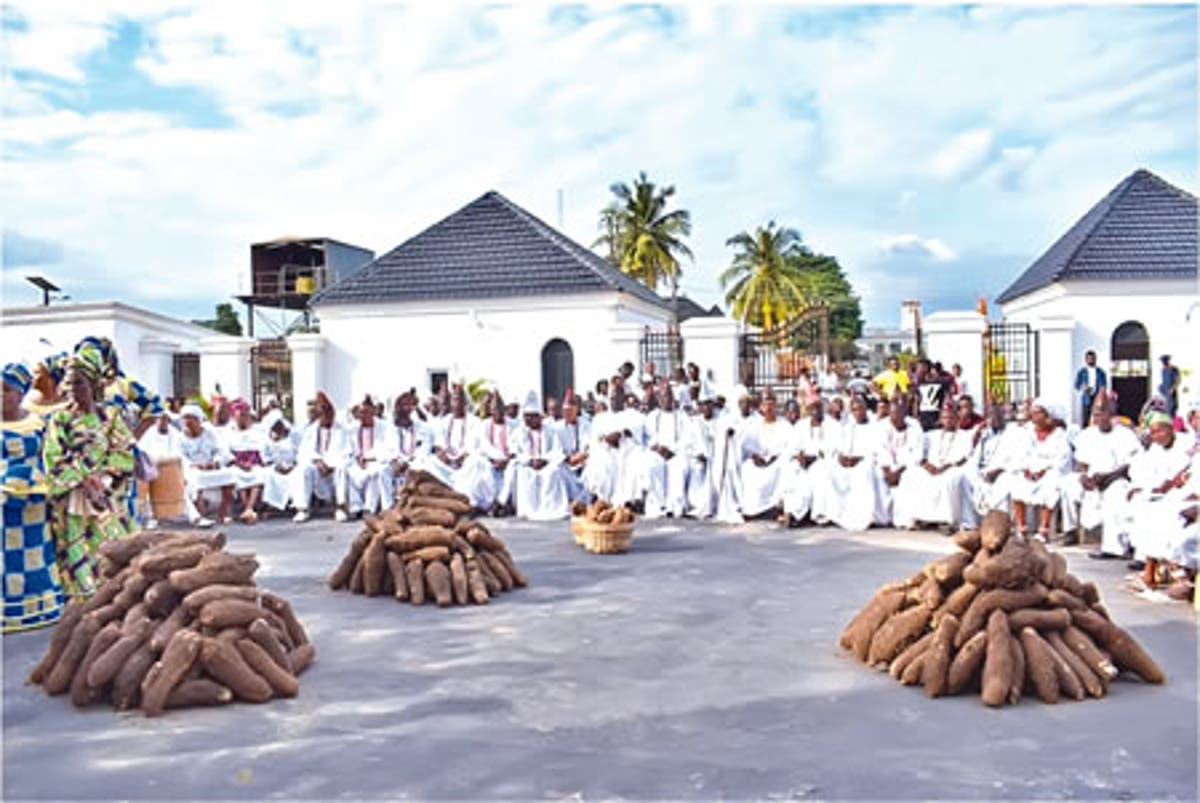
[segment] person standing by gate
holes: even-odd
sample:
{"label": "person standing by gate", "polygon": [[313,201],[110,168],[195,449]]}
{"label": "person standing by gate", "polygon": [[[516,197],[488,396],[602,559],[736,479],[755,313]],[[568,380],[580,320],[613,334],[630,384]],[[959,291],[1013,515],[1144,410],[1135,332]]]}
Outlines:
{"label": "person standing by gate", "polygon": [[1097,360],[1095,351],[1090,350],[1085,353],[1085,365],[1077,371],[1074,388],[1079,394],[1082,418],[1081,427],[1085,428],[1090,426],[1092,407],[1099,391],[1107,389],[1107,377],[1105,371],[1096,364]]}
{"label": "person standing by gate", "polygon": [[1166,406],[1165,412],[1174,420],[1178,401],[1177,394],[1180,377],[1178,368],[1171,364],[1171,359],[1169,355],[1162,355],[1160,359],[1162,364],[1160,383],[1158,389],[1159,395],[1164,399]]}

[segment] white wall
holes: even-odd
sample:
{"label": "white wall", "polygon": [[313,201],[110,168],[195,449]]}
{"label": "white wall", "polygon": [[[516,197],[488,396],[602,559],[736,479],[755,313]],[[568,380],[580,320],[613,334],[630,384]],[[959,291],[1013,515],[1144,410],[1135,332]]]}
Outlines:
{"label": "white wall", "polygon": [[486,379],[498,385],[505,398],[520,398],[531,389],[541,393],[541,351],[549,340],[560,337],[573,348],[575,388],[584,391],[626,359],[637,362],[637,338],[629,336],[648,323],[659,329],[665,326],[670,313],[619,293],[597,293],[568,296],[470,301],[438,301],[366,305],[322,305],[318,310],[324,345],[321,374],[326,391],[337,406],[345,408],[369,393],[389,400],[414,385],[423,396],[429,391],[428,375],[431,370],[448,370],[452,381]]}
{"label": "white wall", "polygon": [[1094,350],[1102,367],[1109,370],[1111,335],[1118,326],[1127,321],[1139,321],[1149,333],[1153,392],[1159,382],[1161,373],[1160,354],[1171,354],[1175,365],[1188,372],[1180,396],[1181,402],[1200,393],[1200,349],[1195,346],[1196,323],[1187,318],[1198,297],[1196,281],[1146,280],[1097,281],[1072,280],[1055,284],[1002,306],[1006,320],[1029,322],[1037,329],[1042,319],[1069,321],[1069,344],[1048,354],[1043,336],[1041,366],[1041,387],[1043,394],[1068,400],[1075,420],[1080,416],[1073,390],[1074,373],[1084,362],[1084,353]]}
{"label": "white wall", "polygon": [[924,322],[925,350],[929,358],[935,362],[940,362],[947,371],[956,363],[962,367],[962,376],[966,381],[968,391],[975,401],[977,409],[981,408],[984,401],[983,364],[983,335],[988,323],[982,314],[973,311],[963,312],[942,311],[930,315]]}
{"label": "white wall", "polygon": [[77,342],[88,335],[108,337],[115,345],[123,370],[164,396],[173,392],[173,354],[183,352],[196,352],[201,339],[212,335],[210,330],[147,310],[116,302],[61,303],[49,306],[9,308],[0,311],[0,357],[4,362],[22,360],[32,363],[57,351],[71,351]]}

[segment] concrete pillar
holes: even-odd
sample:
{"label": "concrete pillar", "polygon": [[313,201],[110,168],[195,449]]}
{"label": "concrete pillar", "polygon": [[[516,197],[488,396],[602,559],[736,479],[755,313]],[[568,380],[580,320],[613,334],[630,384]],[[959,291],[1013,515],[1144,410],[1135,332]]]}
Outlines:
{"label": "concrete pillar", "polygon": [[138,343],[141,369],[137,378],[153,391],[164,398],[174,395],[174,354],[183,350],[180,344],[159,338],[146,337]]}
{"label": "concrete pillar", "polygon": [[966,381],[967,391],[975,400],[977,407],[981,406],[984,395],[983,337],[988,325],[986,318],[976,311],[946,311],[930,314],[922,323],[925,351],[931,361],[940,362],[947,371],[956,363],[962,367],[962,378]]}
{"label": "concrete pillar", "polygon": [[321,334],[307,333],[291,335],[287,340],[292,358],[292,391],[295,411],[303,412],[306,402],[314,398],[319,390],[324,388],[325,378],[323,360],[326,343],[325,339]]}
{"label": "concrete pillar", "polygon": [[644,325],[633,323],[621,323],[609,327],[609,351],[605,370],[615,371],[621,364],[627,361],[632,362],[635,367],[635,374],[640,361],[640,341],[646,330]]}
{"label": "concrete pillar", "polygon": [[684,341],[684,362],[694,362],[700,367],[702,377],[708,378],[711,371],[711,382],[720,388],[730,388],[738,382],[739,339],[742,332],[742,326],[738,321],[723,317],[697,317],[683,322],[679,328]]}
{"label": "concrete pillar", "polygon": [[222,395],[231,399],[239,397],[251,398],[251,351],[256,341],[249,338],[232,336],[212,336],[199,341],[201,393],[208,396],[216,392],[218,385]]}
{"label": "concrete pillar", "polygon": [[1038,395],[1045,403],[1058,406],[1068,412],[1069,420],[1081,424],[1082,412],[1073,388],[1075,369],[1073,364],[1075,319],[1070,316],[1040,318],[1033,322],[1033,327],[1039,334]]}

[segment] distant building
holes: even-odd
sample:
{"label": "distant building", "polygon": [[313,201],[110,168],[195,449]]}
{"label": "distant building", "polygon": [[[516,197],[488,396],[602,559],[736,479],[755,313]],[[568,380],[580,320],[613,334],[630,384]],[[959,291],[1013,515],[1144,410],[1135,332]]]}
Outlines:
{"label": "distant building", "polygon": [[920,302],[912,300],[904,300],[901,305],[900,327],[865,327],[862,336],[855,341],[859,354],[860,360],[865,362],[869,371],[873,374],[883,369],[888,358],[899,354],[904,351],[917,352],[917,331],[920,315]]}

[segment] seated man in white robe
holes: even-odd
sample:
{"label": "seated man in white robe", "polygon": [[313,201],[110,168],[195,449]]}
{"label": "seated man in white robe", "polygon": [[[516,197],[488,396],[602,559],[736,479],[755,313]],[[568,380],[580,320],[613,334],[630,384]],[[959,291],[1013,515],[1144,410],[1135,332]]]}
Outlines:
{"label": "seated man in white robe", "polygon": [[1130,489],[1127,495],[1125,529],[1134,552],[1134,559],[1129,568],[1146,571],[1143,580],[1148,587],[1156,587],[1158,580],[1155,570],[1158,564],[1170,550],[1160,523],[1183,508],[1187,499],[1192,465],[1185,439],[1174,432],[1172,419],[1161,411],[1152,411],[1146,415],[1151,441],[1147,449],[1134,460],[1130,469]]}
{"label": "seated man in white robe", "polygon": [[[901,396],[888,404],[888,418],[877,425],[875,463],[878,479],[877,488],[879,492],[879,512],[884,514],[885,523],[890,524],[895,520],[898,490],[906,473],[920,469],[923,453],[923,431],[918,423],[907,414],[907,404]],[[904,503],[898,504],[903,511]]]}
{"label": "seated man in white robe", "polygon": [[754,517],[766,514],[777,515],[782,503],[782,470],[788,448],[791,442],[792,427],[786,420],[778,416],[777,399],[773,393],[769,392],[762,399],[761,408],[762,418],[747,432],[742,444],[741,479],[741,511],[743,516]]}
{"label": "seated man in white robe", "polygon": [[1029,425],[1032,436],[1032,448],[1017,465],[1012,492],[1014,530],[1024,536],[1027,528],[1027,510],[1032,507],[1036,517],[1038,529],[1036,536],[1039,540],[1048,541],[1051,533],[1051,523],[1055,507],[1062,502],[1065,480],[1071,469],[1072,456],[1066,430],[1042,401],[1034,400],[1029,409]]}
{"label": "seated man in white robe", "polygon": [[[1088,555],[1093,558],[1132,558],[1122,522],[1130,488],[1129,473],[1132,463],[1145,449],[1132,429],[1114,423],[1114,403],[1101,390],[1093,404],[1091,419],[1093,424],[1080,432],[1075,444],[1075,471],[1064,479],[1067,490],[1067,503],[1079,505],[1079,526],[1085,530],[1101,529],[1100,548]],[[1078,543],[1078,535],[1069,533],[1068,543]]]}
{"label": "seated man in white robe", "polygon": [[833,523],[846,530],[865,530],[874,523],[885,523],[887,514],[880,506],[880,478],[874,466],[878,428],[870,419],[864,397],[856,395],[851,398],[848,419],[842,429],[842,438],[835,450],[830,468],[830,496],[828,516]]}
{"label": "seated man in white robe", "polygon": [[826,416],[824,402],[818,397],[808,403],[808,416],[795,422],[782,478],[783,521],[790,527],[798,526],[808,515],[817,525],[829,522],[832,509],[833,493],[831,483],[831,470],[841,434],[841,423]]}
{"label": "seated man in white robe", "polygon": [[454,487],[459,476],[473,447],[471,439],[474,434],[474,416],[468,414],[466,394],[460,389],[450,396],[449,413],[440,419],[430,419],[430,427],[435,437],[434,448],[434,455],[436,459],[432,462],[435,472],[443,482]]}
{"label": "seated man in white robe", "polygon": [[564,454],[560,445],[558,432],[545,427],[536,393],[530,391],[523,406],[524,419],[522,428],[517,432],[515,463],[515,486],[516,513],[519,517],[534,521],[550,521],[565,518],[569,512],[565,480]]}
{"label": "seated man in white robe", "polygon": [[382,507],[390,507],[394,497],[391,461],[397,457],[393,435],[387,422],[376,417],[376,405],[369,394],[357,408],[357,424],[350,432],[350,458],[346,467],[347,487],[347,498],[350,515],[358,516],[378,513]]}
{"label": "seated man in white robe", "polygon": [[181,411],[182,424],[178,441],[184,477],[185,493],[185,509],[190,523],[197,527],[208,527],[214,524],[212,520],[200,514],[201,494],[208,490],[220,490],[219,520],[222,524],[231,523],[230,513],[232,505],[235,476],[231,467],[232,457],[213,427],[207,424],[203,411],[197,404],[187,404]]}
{"label": "seated man in white robe", "polygon": [[965,467],[973,451],[973,432],[958,429],[958,416],[956,408],[952,403],[945,403],[942,408],[939,419],[940,428],[925,432],[922,461],[919,466],[906,472],[898,488],[893,514],[895,527],[912,529],[920,523],[957,527],[962,519],[961,509],[966,487]]}
{"label": "seated man in white robe", "polygon": [[471,450],[454,480],[454,489],[468,497],[475,508],[496,517],[513,514],[512,495],[516,468],[514,438],[511,433],[503,399],[498,392],[494,392],[489,403],[489,418],[476,423],[470,436]]}
{"label": "seated man in white robe", "polygon": [[592,440],[583,479],[588,491],[597,499],[608,501],[615,506],[641,502],[641,490],[639,486],[639,471],[642,458],[642,441],[644,437],[644,419],[638,411],[626,407],[626,396],[623,390],[614,386],[609,410],[597,413],[592,422]]}
{"label": "seated man in white robe", "polygon": [[652,519],[665,515],[678,518],[682,516],[687,506],[687,487],[691,473],[692,453],[695,448],[693,431],[689,419],[676,405],[675,397],[669,388],[660,388],[657,394],[658,407],[645,417],[645,445],[642,470],[644,475],[641,484],[646,489],[645,506],[645,518]]}
{"label": "seated man in white robe", "polygon": [[968,496],[961,503],[963,527],[977,527],[983,515],[993,510],[1010,512],[1012,489],[1019,466],[1032,446],[1028,431],[1020,425],[1009,422],[1005,405],[993,403],[988,409],[986,422],[972,435],[976,445],[966,473],[967,484],[963,492]]}
{"label": "seated man in white robe", "polygon": [[563,419],[556,431],[563,454],[563,477],[569,502],[589,501],[589,496],[583,480],[583,475],[589,456],[589,450],[592,439],[590,420],[581,416],[581,405],[579,397],[569,393],[563,403]]}
{"label": "seated man in white robe", "polygon": [[317,418],[305,432],[298,451],[297,468],[293,473],[293,503],[297,511],[292,520],[298,523],[309,521],[313,496],[324,502],[334,501],[335,506],[334,520],[341,522],[347,520],[346,505],[347,501],[346,468],[350,453],[348,438],[344,427],[337,423],[334,405],[323,392],[318,392],[315,408]]}
{"label": "seated man in white robe", "polygon": [[292,474],[296,465],[298,452],[296,442],[292,435],[292,428],[280,410],[276,409],[269,412],[262,421],[262,427],[267,434],[262,453],[266,468],[262,496],[262,502],[269,508],[282,512],[290,503],[293,483]]}
{"label": "seated man in white robe", "polygon": [[385,506],[391,503],[399,486],[404,482],[409,470],[424,470],[441,477],[439,466],[446,465],[432,456],[437,439],[432,428],[416,416],[417,398],[413,393],[403,393],[395,400],[392,425],[389,429],[390,448],[393,454],[389,463],[390,486],[385,499]]}

